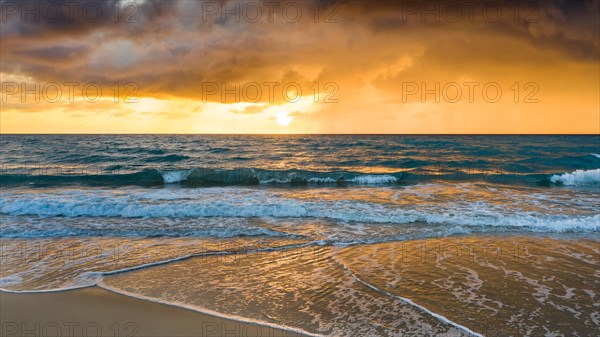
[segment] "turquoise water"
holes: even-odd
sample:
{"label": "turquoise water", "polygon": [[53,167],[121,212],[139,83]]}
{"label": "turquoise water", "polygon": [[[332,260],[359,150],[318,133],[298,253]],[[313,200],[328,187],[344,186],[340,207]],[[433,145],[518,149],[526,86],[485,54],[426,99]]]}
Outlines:
{"label": "turquoise water", "polygon": [[[1,157],[0,166],[2,183],[6,185],[21,184],[50,185],[63,183],[97,185],[111,184],[157,186],[167,183],[180,183],[185,186],[290,184],[295,185],[325,184],[329,185],[417,183],[430,180],[469,181],[486,181],[494,183],[512,184],[516,183],[550,185],[564,184],[598,185],[596,170],[600,168],[600,136],[416,136],[354,135],[274,136],[140,135],[72,136],[50,135],[40,136],[2,135],[0,139]],[[571,180],[565,177],[551,180],[552,176],[576,171],[583,170]]]}

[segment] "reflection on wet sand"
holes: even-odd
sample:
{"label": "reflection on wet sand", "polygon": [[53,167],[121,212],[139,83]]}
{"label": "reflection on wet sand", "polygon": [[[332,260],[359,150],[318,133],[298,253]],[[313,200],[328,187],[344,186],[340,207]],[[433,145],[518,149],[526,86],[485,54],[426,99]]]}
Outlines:
{"label": "reflection on wet sand", "polygon": [[135,294],[208,312],[213,311],[234,317],[244,317],[252,321],[274,323],[299,328],[306,332],[336,336],[362,335],[389,336],[435,334],[466,335],[470,333],[501,336],[520,335],[571,334],[592,335],[599,324],[598,281],[600,242],[593,238],[560,238],[525,236],[495,236],[443,238],[353,246],[349,247],[319,246],[233,255],[205,256],[106,277],[101,286],[123,293]]}

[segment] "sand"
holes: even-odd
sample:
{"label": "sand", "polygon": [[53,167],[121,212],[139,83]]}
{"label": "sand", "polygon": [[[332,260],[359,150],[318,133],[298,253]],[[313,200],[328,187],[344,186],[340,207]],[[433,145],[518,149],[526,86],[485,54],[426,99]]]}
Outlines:
{"label": "sand", "polygon": [[88,336],[104,336],[119,337],[130,336],[143,337],[158,336],[162,337],[171,336],[233,337],[252,336],[271,337],[304,336],[294,332],[217,317],[186,309],[120,295],[97,287],[58,292],[17,294],[0,292],[0,310],[1,336],[59,336],[63,337]]}

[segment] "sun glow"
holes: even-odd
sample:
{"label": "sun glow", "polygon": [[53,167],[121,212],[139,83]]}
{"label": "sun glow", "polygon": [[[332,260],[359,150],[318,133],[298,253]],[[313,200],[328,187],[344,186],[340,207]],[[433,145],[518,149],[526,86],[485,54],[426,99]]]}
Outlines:
{"label": "sun glow", "polygon": [[284,127],[289,125],[293,119],[293,117],[287,115],[290,113],[286,111],[279,111],[276,116],[276,120],[279,125]]}

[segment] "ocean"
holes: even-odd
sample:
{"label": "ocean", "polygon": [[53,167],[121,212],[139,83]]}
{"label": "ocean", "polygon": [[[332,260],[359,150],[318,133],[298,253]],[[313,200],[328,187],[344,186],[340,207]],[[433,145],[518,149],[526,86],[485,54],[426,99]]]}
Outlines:
{"label": "ocean", "polygon": [[313,335],[333,336],[482,335],[557,335],[596,336],[600,321],[600,135],[577,136],[307,135],[0,135],[0,200],[1,290],[13,292],[43,292],[97,286],[123,294],[249,322],[254,322]]}

